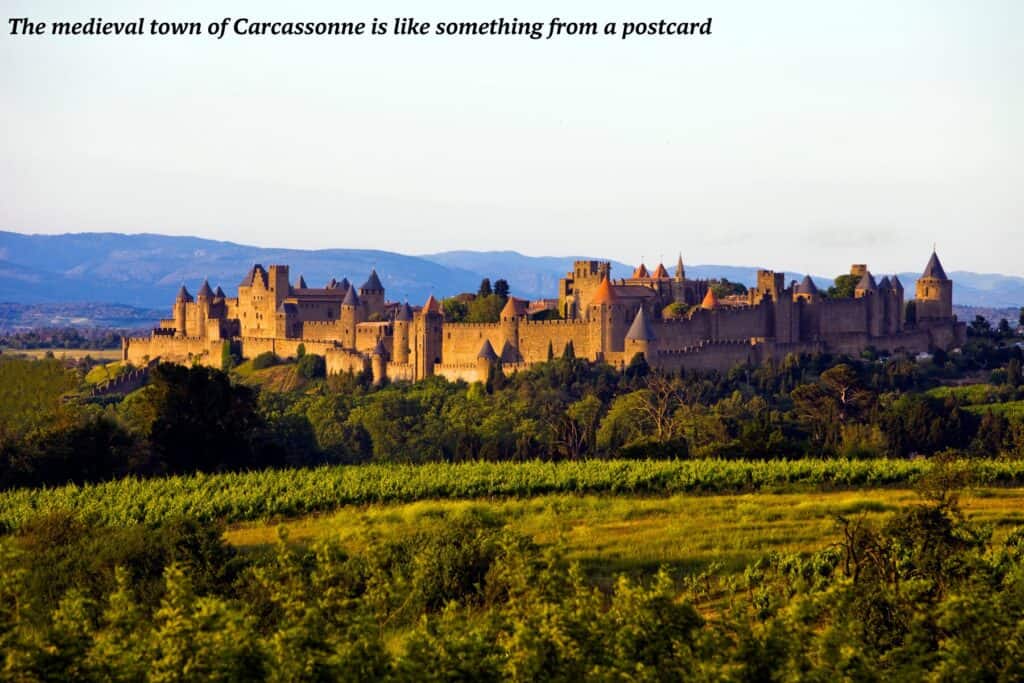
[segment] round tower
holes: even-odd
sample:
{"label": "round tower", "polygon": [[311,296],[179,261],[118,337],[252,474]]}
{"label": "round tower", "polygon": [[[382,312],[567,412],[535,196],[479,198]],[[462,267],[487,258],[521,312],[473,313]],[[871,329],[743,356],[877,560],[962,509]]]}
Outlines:
{"label": "round tower", "polygon": [[934,250],[921,277],[917,280],[915,293],[917,320],[940,319],[952,319],[952,291],[953,283],[947,276]]}
{"label": "round tower", "polygon": [[[526,316],[526,302],[510,296],[500,314],[500,322],[505,342],[503,346],[509,349],[506,355],[519,356],[519,321]],[[503,360],[515,360],[515,358],[503,358]],[[506,353],[505,348],[502,353]]]}
{"label": "round tower", "polygon": [[213,290],[209,286],[208,280],[204,279],[203,283],[197,293],[196,298],[198,336],[203,337],[207,337],[207,322],[210,316],[210,310],[214,294]]}
{"label": "round tower", "polygon": [[187,290],[183,283],[176,298],[174,310],[175,330],[175,336],[182,337],[187,336],[187,306],[194,301],[192,297]]}
{"label": "round tower", "polygon": [[654,361],[653,356],[656,352],[656,339],[653,330],[647,320],[643,307],[641,307],[625,337],[626,360],[630,362],[636,353],[641,353],[650,365]]}
{"label": "round tower", "polygon": [[491,368],[500,361],[489,340],[485,339],[480,351],[479,351],[476,362],[476,367],[477,381],[486,383],[490,375]]}
{"label": "round tower", "polygon": [[339,320],[341,327],[341,341],[344,348],[351,349],[355,349],[356,345],[356,326],[359,321],[359,316],[360,302],[354,287],[349,287],[342,302]]}
{"label": "round tower", "polygon": [[393,358],[396,363],[408,364],[410,356],[410,327],[413,319],[411,307],[405,302],[399,309],[394,321],[394,325]]}
{"label": "round tower", "polygon": [[381,338],[377,343],[371,354],[371,359],[372,381],[374,386],[379,386],[383,384],[386,379],[386,371],[387,353]]}
{"label": "round tower", "polygon": [[600,283],[590,303],[588,310],[588,318],[591,324],[591,336],[592,354],[596,356],[612,352],[620,352],[624,350],[624,337],[626,329],[626,309],[616,294],[607,276]]}

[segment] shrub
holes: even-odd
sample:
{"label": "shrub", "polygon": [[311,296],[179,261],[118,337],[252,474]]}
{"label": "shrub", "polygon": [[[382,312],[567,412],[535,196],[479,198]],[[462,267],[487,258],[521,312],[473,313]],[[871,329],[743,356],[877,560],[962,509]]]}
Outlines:
{"label": "shrub", "polygon": [[300,376],[308,379],[321,378],[326,376],[326,365],[324,357],[316,354],[303,354],[298,360],[296,367],[296,373]]}
{"label": "shrub", "polygon": [[253,359],[252,366],[254,370],[259,370],[271,367],[275,365],[279,364],[280,360],[275,353],[269,351],[260,354]]}

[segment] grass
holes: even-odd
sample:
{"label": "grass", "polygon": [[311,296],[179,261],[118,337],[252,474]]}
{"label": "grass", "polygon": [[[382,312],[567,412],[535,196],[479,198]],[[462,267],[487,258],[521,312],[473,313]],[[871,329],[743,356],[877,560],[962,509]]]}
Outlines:
{"label": "grass", "polygon": [[983,415],[989,412],[1009,418],[1014,417],[1024,417],[1024,400],[1020,400],[1011,402],[981,405],[975,405],[964,407],[965,410],[978,415]]}
{"label": "grass", "polygon": [[18,349],[4,348],[0,350],[3,354],[18,355],[35,359],[43,358],[51,351],[56,359],[72,359],[77,360],[89,356],[96,360],[117,361],[121,359],[121,349]]}
{"label": "grass", "polygon": [[[594,576],[609,577],[616,573],[649,573],[663,564],[685,573],[697,572],[716,562],[727,572],[738,572],[770,551],[794,552],[820,550],[839,538],[835,515],[861,516],[882,522],[900,508],[920,502],[914,491],[902,489],[873,489],[841,492],[647,497],[628,495],[545,495],[524,499],[492,500],[434,500],[409,503],[347,506],[329,514],[311,515],[279,523],[249,522],[230,526],[224,535],[231,544],[251,551],[277,542],[279,529],[283,529],[291,542],[333,539],[355,553],[382,539],[397,538],[421,529],[442,526],[458,515],[474,514],[529,536],[542,546],[562,542],[569,559],[578,561]],[[1024,489],[985,489],[978,489],[961,500],[968,518],[995,526],[997,540],[1016,525],[1024,525]]]}
{"label": "grass", "polygon": [[[610,496],[669,496],[694,494],[807,493],[887,488],[907,489],[932,466],[927,460],[807,460],[787,461],[739,461],[705,460],[665,461],[470,462],[453,464],[324,466],[311,468],[177,476],[142,480],[131,478],[96,484],[37,489],[25,488],[0,492],[0,529],[12,530],[42,512],[64,511],[111,524],[158,523],[172,517],[187,516],[205,521],[222,520],[227,523],[295,518],[310,514],[330,512],[354,505],[411,503],[416,501],[500,498],[527,499],[558,494]],[[979,487],[1024,486],[1024,461],[971,460],[972,479]]]}

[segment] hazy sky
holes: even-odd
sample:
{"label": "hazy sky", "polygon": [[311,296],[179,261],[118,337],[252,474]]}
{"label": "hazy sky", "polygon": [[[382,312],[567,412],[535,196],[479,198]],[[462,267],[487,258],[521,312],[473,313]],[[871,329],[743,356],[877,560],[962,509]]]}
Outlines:
{"label": "hazy sky", "polygon": [[[532,255],[591,254],[633,262],[674,261],[679,250],[690,263],[724,263],[833,274],[863,260],[876,272],[923,268],[934,241],[947,268],[1024,275],[1024,40],[1024,2],[1016,0],[597,2],[111,2],[67,3],[0,0],[0,229],[46,233],[102,230],[196,235],[269,246],[377,248],[415,254],[454,249],[513,249]],[[711,37],[646,39],[402,38],[26,38],[8,36],[7,18],[189,18],[207,22],[227,16],[282,20],[389,18],[408,15],[430,20],[493,18],[608,20],[714,17]]]}

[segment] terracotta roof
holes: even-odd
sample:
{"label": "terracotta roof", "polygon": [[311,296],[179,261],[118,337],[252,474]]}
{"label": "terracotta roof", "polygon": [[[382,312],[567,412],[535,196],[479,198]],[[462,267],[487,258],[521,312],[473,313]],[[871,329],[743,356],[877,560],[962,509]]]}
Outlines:
{"label": "terracotta roof", "polygon": [[656,279],[667,279],[671,277],[663,264],[659,263],[659,264],[653,274],[652,277]]}
{"label": "terracotta roof", "polygon": [[633,279],[647,278],[651,277],[645,265],[642,262],[634,271],[632,275]]}
{"label": "terracotta roof", "polygon": [[398,309],[395,319],[397,321],[403,321],[407,322],[412,320],[412,311],[408,303],[403,303]]}
{"label": "terracotta roof", "polygon": [[218,286],[214,292],[214,296],[217,298],[225,298],[226,296],[224,292],[220,286]]}
{"label": "terracotta roof", "polygon": [[362,291],[383,291],[383,287],[375,269],[372,269],[368,278],[359,289]]}
{"label": "terracotta roof", "polygon": [[485,359],[489,361],[495,361],[499,359],[494,349],[489,340],[485,339],[483,344],[477,356],[478,359]]}
{"label": "terracotta roof", "polygon": [[377,356],[386,356],[387,352],[383,342],[383,339],[379,339],[377,343],[372,352],[372,355]]}
{"label": "terracotta roof", "polygon": [[527,314],[527,301],[513,297],[508,297],[508,299],[500,314],[501,318],[512,317],[521,317]]}
{"label": "terracotta roof", "polygon": [[931,256],[922,275],[923,278],[932,278],[942,280],[947,280],[948,278],[934,250]]}
{"label": "terracotta roof", "polygon": [[350,287],[347,291],[345,296],[342,302],[342,306],[359,306],[359,301],[357,294],[356,296],[355,288]]}
{"label": "terracotta roof", "polygon": [[197,296],[202,297],[212,298],[213,292],[209,285],[208,280],[204,279],[203,283],[197,293]]}
{"label": "terracotta roof", "polygon": [[802,280],[796,288],[796,292],[800,294],[815,295],[819,293],[818,289],[812,278],[806,274]]}
{"label": "terracotta roof", "polygon": [[336,279],[332,277],[325,285],[324,289],[336,289],[340,286]]}
{"label": "terracotta roof", "polygon": [[632,324],[625,337],[627,340],[650,341],[655,339],[654,333],[646,319],[644,308],[641,306]]}
{"label": "terracotta roof", "polygon": [[193,302],[194,300],[183,283],[176,297],[176,302]]}
{"label": "terracotta roof", "polygon": [[903,286],[897,275],[894,275],[891,280],[891,283],[894,289],[895,288],[903,289]]}
{"label": "terracotta roof", "polygon": [[602,279],[591,301],[591,305],[611,305],[617,303],[617,296],[607,277]]}
{"label": "terracotta roof", "polygon": [[878,289],[881,291],[890,291],[892,287],[889,279],[886,275],[878,284]]}
{"label": "terracotta roof", "polygon": [[441,308],[440,304],[436,298],[431,294],[426,301],[422,310],[426,313],[441,314]]}
{"label": "terracotta roof", "polygon": [[870,271],[866,271],[864,275],[856,286],[856,290],[877,291],[877,284]]}
{"label": "terracotta roof", "polygon": [[719,307],[719,303],[717,298],[712,289],[708,288],[707,292],[700,306],[705,309],[715,309]]}

